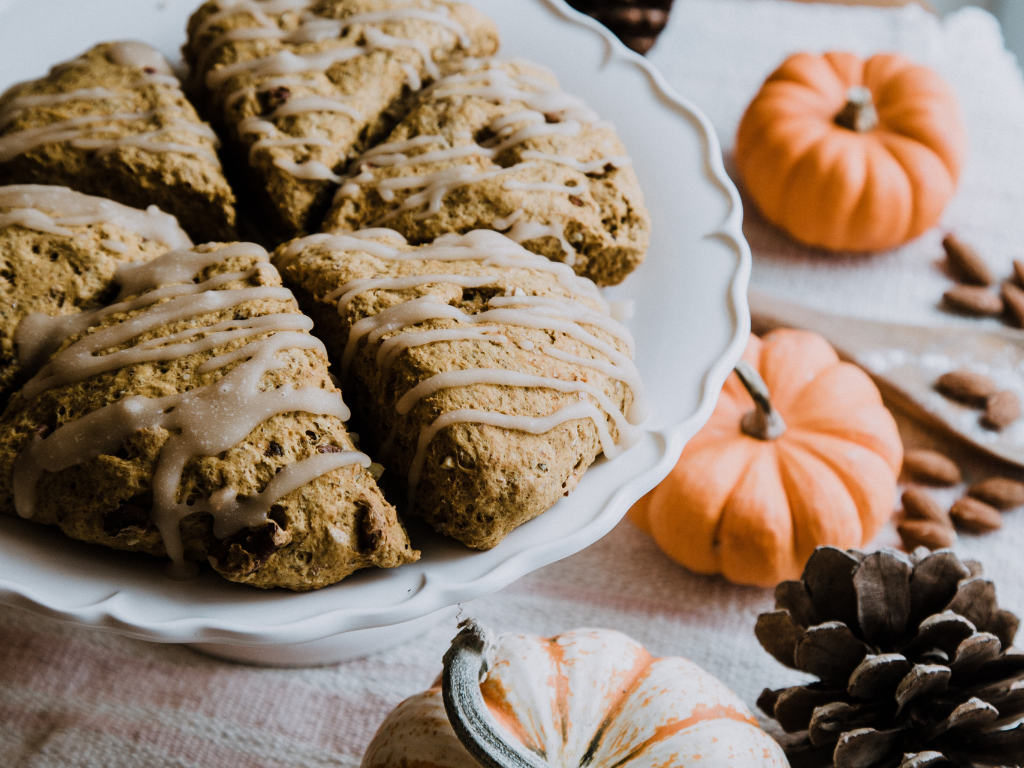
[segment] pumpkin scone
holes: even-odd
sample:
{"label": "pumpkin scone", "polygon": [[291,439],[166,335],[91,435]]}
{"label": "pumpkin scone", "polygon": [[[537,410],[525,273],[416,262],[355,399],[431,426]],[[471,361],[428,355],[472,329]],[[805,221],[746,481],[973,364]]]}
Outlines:
{"label": "pumpkin scone", "polygon": [[599,454],[613,458],[638,437],[644,409],[639,375],[632,361],[632,338],[612,317],[596,286],[564,265],[531,253],[503,235],[489,230],[443,236],[430,245],[414,247],[393,231],[377,229],[347,234],[316,234],[280,246],[274,260],[327,345],[361,424],[368,450],[408,483],[408,507],[439,531],[480,550],[493,547],[514,528],[545,511],[572,489]]}
{"label": "pumpkin scone", "polygon": [[218,139],[211,128],[199,119],[166,60],[155,50],[137,41],[99,44],[76,59],[55,66],[45,78],[16,85],[0,97],[0,184],[55,184],[102,196],[142,209],[154,204],[175,216],[196,241],[234,239],[234,194],[223,174],[217,154]]}
{"label": "pumpkin scone", "polygon": [[191,242],[174,217],[153,208],[143,211],[60,187],[40,185],[13,185],[0,188],[0,367],[0,404],[40,363],[17,349],[17,330],[22,320],[31,313],[66,315],[90,309],[112,298],[117,290],[113,277],[120,264],[150,260],[169,250],[191,247]]}
{"label": "pumpkin scone", "polygon": [[370,148],[355,163],[324,221],[324,231],[349,230],[379,226],[394,228],[415,243],[429,242],[441,234],[483,228],[501,230],[531,251],[564,262],[602,286],[617,284],[642,262],[648,245],[650,222],[636,175],[615,129],[578,98],[563,92],[549,70],[523,60],[469,60],[461,69],[424,89],[385,143]]}
{"label": "pumpkin scone", "polygon": [[193,251],[172,251],[150,262],[122,267],[116,276],[122,292],[116,303],[94,311],[38,321],[21,341],[39,354],[53,350],[48,362],[11,398],[0,422],[0,510],[57,526],[69,537],[118,549],[168,556],[176,567],[207,559],[224,578],[257,586],[306,590],[326,586],[368,566],[392,567],[418,559],[392,507],[384,500],[369,469],[370,459],[356,450],[344,424],[350,413],[328,375],[326,352],[261,247],[247,243],[201,245]]}
{"label": "pumpkin scone", "polygon": [[438,0],[273,0],[269,2],[209,0],[190,19],[184,55],[193,71],[197,91],[212,122],[221,130],[266,216],[266,226],[282,239],[317,230],[348,161],[393,128],[408,96],[467,56],[487,56],[498,50],[498,34],[492,22],[469,5]]}

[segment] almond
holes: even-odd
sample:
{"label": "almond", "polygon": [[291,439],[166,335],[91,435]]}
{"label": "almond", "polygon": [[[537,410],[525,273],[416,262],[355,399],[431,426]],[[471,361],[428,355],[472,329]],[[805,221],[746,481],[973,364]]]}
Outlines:
{"label": "almond", "polygon": [[999,390],[995,383],[988,376],[963,369],[957,370],[944,374],[936,381],[935,387],[939,392],[947,397],[973,405],[984,406],[989,396],[996,394]]}
{"label": "almond", "polygon": [[1013,263],[1014,274],[1018,283],[1022,287],[1024,287],[1024,261],[1020,260],[1014,260]]}
{"label": "almond", "polygon": [[974,249],[950,233],[944,237],[942,244],[946,252],[948,265],[952,274],[961,282],[974,285],[987,286],[993,284],[993,277],[985,262]]}
{"label": "almond", "polygon": [[992,477],[971,486],[968,490],[968,495],[978,499],[1000,510],[1005,510],[1024,505],[1024,484],[1015,480],[999,477]]}
{"label": "almond", "polygon": [[903,520],[896,526],[906,550],[910,553],[920,546],[924,546],[931,550],[952,547],[956,540],[956,534],[952,528],[935,522],[922,520]]}
{"label": "almond", "polygon": [[981,418],[981,422],[985,426],[995,430],[1000,430],[1017,420],[1020,415],[1020,402],[1015,392],[1005,390],[989,396],[986,401],[985,412]]}
{"label": "almond", "polygon": [[[1009,315],[1016,325],[1024,328],[1024,290],[1010,282],[1007,282],[1002,285],[1001,292],[1005,305],[1009,311]],[[1017,264],[1022,262],[1014,262]]]}
{"label": "almond", "polygon": [[909,488],[902,494],[902,500],[905,516],[911,520],[934,522],[949,528],[952,524],[948,514],[925,490],[918,488]]}
{"label": "almond", "polygon": [[984,533],[996,530],[1002,527],[1002,518],[998,510],[982,501],[966,496],[954,502],[949,513],[956,526],[961,529],[973,533]]}
{"label": "almond", "polygon": [[948,309],[964,314],[976,316],[994,316],[1003,312],[1003,303],[1002,299],[986,287],[966,285],[958,285],[944,293],[943,298]]}
{"label": "almond", "polygon": [[906,450],[904,457],[903,470],[907,477],[915,481],[930,485],[943,486],[954,485],[962,481],[962,475],[957,465],[946,456],[933,450],[919,449]]}

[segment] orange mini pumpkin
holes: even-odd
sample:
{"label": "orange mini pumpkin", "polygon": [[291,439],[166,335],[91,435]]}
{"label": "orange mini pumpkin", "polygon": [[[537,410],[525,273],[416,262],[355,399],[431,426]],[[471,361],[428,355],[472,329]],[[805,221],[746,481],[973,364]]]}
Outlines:
{"label": "orange mini pumpkin", "polygon": [[[753,334],[736,373],[727,380],[711,419],[687,445],[671,475],[630,509],[630,518],[650,535],[670,557],[695,572],[722,575],[737,583],[768,586],[799,577],[812,552],[819,544],[856,549],[871,539],[894,512],[896,483],[902,461],[902,445],[893,417],[884,406],[876,386],[860,368],[842,361],[822,336],[804,331],[778,330],[760,339]],[[748,385],[762,402],[754,403]]]}
{"label": "orange mini pumpkin", "polygon": [[865,61],[852,54],[832,52],[821,55],[802,53],[790,57],[769,77],[744,114],[738,131],[735,153],[737,166],[751,197],[768,220],[807,245],[842,251],[878,251],[892,248],[918,236],[936,224],[957,183],[966,152],[967,138],[953,91],[936,72],[893,54],[878,54]]}

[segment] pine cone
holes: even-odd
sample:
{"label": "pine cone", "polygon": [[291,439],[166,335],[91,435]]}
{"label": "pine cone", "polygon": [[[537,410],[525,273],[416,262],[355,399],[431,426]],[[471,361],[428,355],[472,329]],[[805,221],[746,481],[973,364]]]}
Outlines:
{"label": "pine cone", "polygon": [[1024,655],[1011,647],[1019,622],[1015,615],[997,607],[994,584],[982,578],[980,564],[961,560],[949,550],[930,553],[921,548],[910,557],[893,549],[867,554],[820,546],[809,559],[801,580],[784,582],[776,588],[776,611],[759,616],[755,632],[762,646],[784,665],[818,676],[820,683],[763,692],[756,703],[788,733],[806,732],[787,752],[793,768],[922,768],[992,766],[1024,766],[1024,725],[1006,728],[1024,715]]}
{"label": "pine cone", "polygon": [[568,0],[569,5],[601,22],[611,30],[626,46],[639,53],[644,54],[655,44],[658,35],[666,25],[673,0]]}

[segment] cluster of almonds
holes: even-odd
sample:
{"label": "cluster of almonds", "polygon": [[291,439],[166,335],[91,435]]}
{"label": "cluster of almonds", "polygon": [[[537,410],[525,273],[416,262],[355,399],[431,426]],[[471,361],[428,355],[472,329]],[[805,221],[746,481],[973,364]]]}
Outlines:
{"label": "cluster of almonds", "polygon": [[963,369],[958,369],[941,375],[935,384],[935,388],[946,397],[971,406],[984,409],[980,419],[981,424],[989,429],[1000,430],[1017,420],[1020,415],[1020,401],[1016,394],[1009,390],[1000,390],[992,379],[982,374]]}
{"label": "cluster of almonds", "polygon": [[1024,261],[1014,260],[1014,275],[1002,283],[999,294],[992,290],[995,280],[988,267],[975,250],[952,234],[947,234],[942,243],[946,253],[949,272],[958,281],[958,285],[944,293],[943,299],[947,308],[958,313],[981,317],[1002,315],[1006,321],[1024,328]]}
{"label": "cluster of almonds", "polygon": [[[956,536],[955,529],[974,534],[986,533],[1002,527],[1001,511],[1024,505],[1024,483],[1009,478],[992,477],[969,487],[966,494],[946,510],[923,488],[911,486],[902,495],[903,517],[896,526],[907,550],[912,551],[921,545],[933,550],[952,546]],[[915,449],[906,451],[903,469],[908,478],[918,483],[934,486],[954,486],[963,480],[960,469],[952,460],[937,451]]]}

